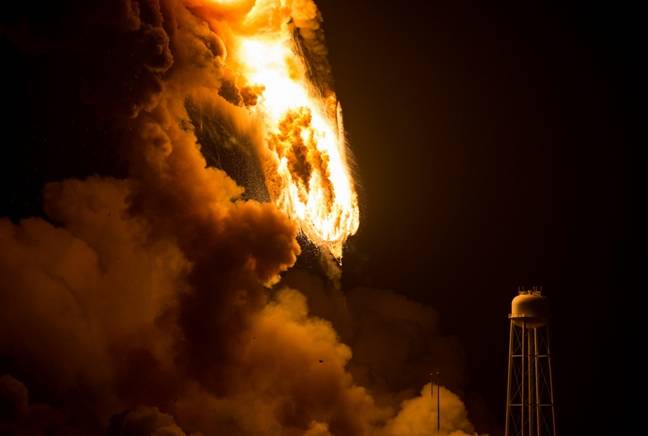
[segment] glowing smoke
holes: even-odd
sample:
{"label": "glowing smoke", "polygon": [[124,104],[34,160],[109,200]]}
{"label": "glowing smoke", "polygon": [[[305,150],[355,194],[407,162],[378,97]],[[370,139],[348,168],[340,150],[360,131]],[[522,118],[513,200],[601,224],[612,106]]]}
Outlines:
{"label": "glowing smoke", "polygon": [[[54,182],[44,187],[43,207],[48,219],[28,218],[17,224],[0,219],[0,369],[8,374],[0,377],[0,433],[111,434],[300,435],[433,434],[426,394],[403,402],[405,392],[411,394],[413,380],[394,381],[394,371],[404,367],[415,344],[399,353],[389,353],[380,346],[391,341],[405,344],[413,331],[438,339],[434,312],[385,291],[355,290],[344,296],[304,277],[296,281],[313,289],[282,283],[270,289],[295,262],[301,250],[296,238],[300,230],[338,256],[345,238],[357,229],[357,204],[335,123],[337,104],[331,98],[317,10],[312,2],[224,1],[106,1],[88,10],[81,46],[84,86],[83,103],[118,139],[114,144],[126,165],[128,178],[95,177]],[[296,197],[309,207],[310,195],[321,195],[345,207],[300,216],[297,204],[287,207],[282,179],[278,192],[269,178],[265,183],[274,203],[251,200],[224,170],[208,166],[197,139],[195,120],[187,109],[191,105],[228,125],[228,136],[242,138],[239,151],[257,157],[266,177],[273,177],[268,155],[284,153],[291,177],[302,177]],[[237,70],[236,49],[242,38],[286,30],[291,17],[313,71],[306,74],[306,63],[295,66],[300,82],[309,76],[323,95],[309,94],[307,102],[271,120],[259,83]],[[460,399],[444,390],[445,433],[472,431]],[[336,142],[328,149],[308,141],[321,134]],[[327,303],[331,321],[311,315],[302,289],[316,312],[324,317]],[[322,183],[308,190],[307,175]],[[244,22],[254,4],[253,22]],[[443,354],[449,347],[431,347]],[[255,98],[260,110],[250,109]],[[357,348],[361,361],[352,360]],[[365,327],[388,325],[384,330]],[[322,218],[323,228],[312,220]]]}

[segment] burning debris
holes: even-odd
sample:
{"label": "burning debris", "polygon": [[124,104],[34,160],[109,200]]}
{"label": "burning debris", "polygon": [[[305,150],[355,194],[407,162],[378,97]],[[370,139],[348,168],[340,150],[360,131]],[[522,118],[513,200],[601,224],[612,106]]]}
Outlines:
{"label": "burning debris", "polygon": [[[312,32],[319,28],[319,14],[316,8],[307,2],[285,5],[272,1],[258,1],[235,20],[210,19],[213,29],[227,28],[225,45],[228,54],[224,59],[224,68],[232,79],[228,84],[239,97],[238,102],[248,108],[252,115],[259,117],[265,137],[259,150],[267,187],[273,202],[290,217],[313,243],[340,259],[344,242],[357,231],[359,224],[358,203],[346,157],[346,144],[337,127],[341,122],[341,115],[335,95],[330,88],[321,89],[313,84],[312,75],[303,56],[298,42],[304,40],[306,45],[322,32]],[[326,51],[322,51],[318,65],[324,64]],[[207,18],[215,15],[205,12]]]}

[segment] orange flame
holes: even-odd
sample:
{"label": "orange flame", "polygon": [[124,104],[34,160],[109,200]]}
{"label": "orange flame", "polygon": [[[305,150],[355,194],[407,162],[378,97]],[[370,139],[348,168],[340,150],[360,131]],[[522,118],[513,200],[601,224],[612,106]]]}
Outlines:
{"label": "orange flame", "polygon": [[[230,53],[238,73],[247,86],[243,91],[253,93],[250,110],[258,114],[263,121],[265,129],[265,146],[263,164],[267,186],[273,202],[297,222],[302,233],[318,246],[329,250],[337,259],[341,259],[343,246],[348,237],[357,231],[359,224],[359,211],[357,197],[346,159],[346,148],[341,127],[341,111],[330,110],[331,99],[325,99],[317,92],[308,79],[306,63],[296,47],[287,19],[279,29],[251,36],[237,36],[235,46]],[[245,20],[255,20],[253,7]]]}

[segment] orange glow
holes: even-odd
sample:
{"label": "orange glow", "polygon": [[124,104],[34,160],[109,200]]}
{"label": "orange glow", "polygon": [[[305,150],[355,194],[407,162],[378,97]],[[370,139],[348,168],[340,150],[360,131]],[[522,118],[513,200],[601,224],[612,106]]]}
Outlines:
{"label": "orange glow", "polygon": [[225,6],[240,5],[250,3],[249,0],[209,0],[209,3],[219,6]]}
{"label": "orange glow", "polygon": [[[343,246],[348,237],[357,231],[359,224],[359,213],[357,197],[350,172],[346,162],[346,150],[341,128],[340,110],[335,111],[335,100],[323,98],[308,80],[306,63],[296,48],[287,18],[277,29],[236,37],[230,55],[236,65],[234,68],[246,86],[257,94],[249,110],[260,116],[265,126],[265,146],[263,164],[267,186],[273,202],[297,222],[304,235],[319,247],[328,249],[337,259],[341,259]],[[246,21],[253,22],[258,18],[254,15],[265,9],[257,4],[248,14]]]}

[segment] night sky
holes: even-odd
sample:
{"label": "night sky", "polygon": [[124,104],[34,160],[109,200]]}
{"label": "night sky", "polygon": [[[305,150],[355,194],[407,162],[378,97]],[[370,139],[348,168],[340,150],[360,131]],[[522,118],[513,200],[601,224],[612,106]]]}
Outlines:
{"label": "night sky", "polygon": [[[625,260],[627,163],[632,126],[639,116],[631,108],[633,53],[639,39],[633,11],[590,4],[564,3],[405,2],[320,0],[336,91],[343,106],[345,126],[354,157],[361,207],[361,230],[347,244],[342,282],[345,289],[361,285],[394,290],[438,310],[443,333],[457,337],[465,350],[466,382],[460,389],[478,431],[497,433],[503,427],[509,304],[519,285],[542,285],[553,307],[552,334],[560,433],[565,434],[618,434],[624,419],[627,350],[625,336],[622,264]],[[40,191],[44,183],[64,177],[123,173],[123,164],[110,150],[111,137],[96,134],[102,126],[92,125],[78,107],[79,80],[73,73],[80,54],[56,49],[56,43],[76,36],[71,9],[51,3],[36,11],[21,5],[3,13],[2,67],[4,152],[0,164],[0,215],[15,219],[40,214]],[[25,20],[38,31],[22,38]],[[92,130],[92,142],[84,136]]]}
{"label": "night sky", "polygon": [[622,274],[626,184],[625,162],[631,139],[629,130],[638,115],[630,111],[632,53],[635,41],[630,11],[583,3],[467,2],[350,2],[320,1],[337,91],[344,106],[345,125],[356,157],[363,216],[360,232],[351,242],[344,272],[347,283],[370,281],[372,285],[394,289],[440,310],[442,329],[459,337],[465,347],[470,380],[465,390],[469,399],[485,401],[489,417],[483,417],[485,426],[503,422],[506,385],[507,312],[518,285],[542,285],[553,307],[553,341],[560,430],[564,434],[616,434],[623,421],[627,324],[622,319]]}

